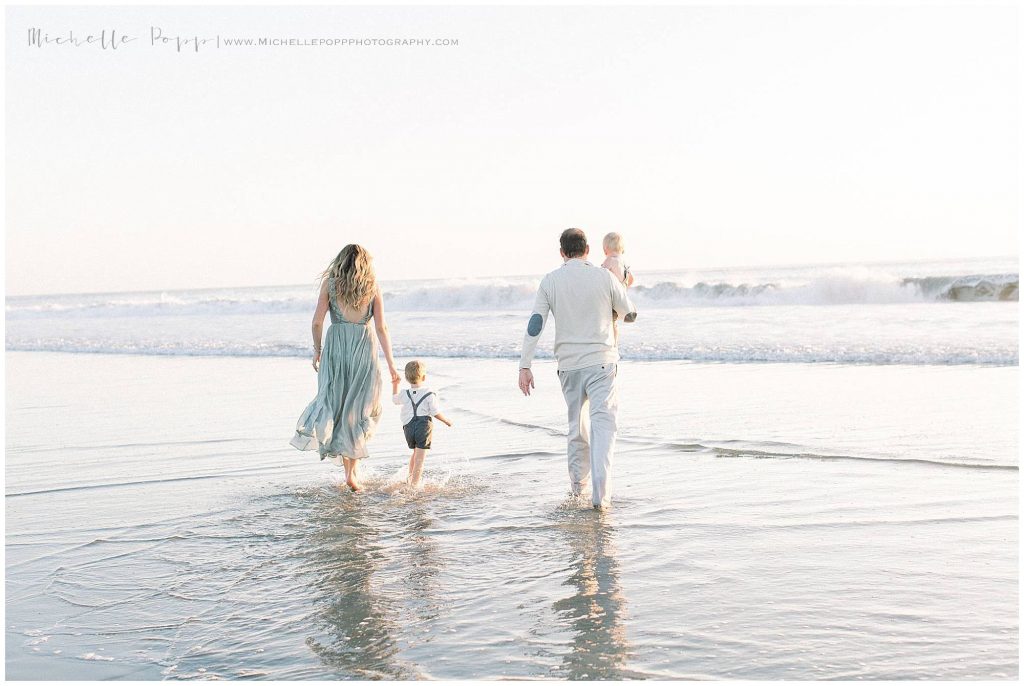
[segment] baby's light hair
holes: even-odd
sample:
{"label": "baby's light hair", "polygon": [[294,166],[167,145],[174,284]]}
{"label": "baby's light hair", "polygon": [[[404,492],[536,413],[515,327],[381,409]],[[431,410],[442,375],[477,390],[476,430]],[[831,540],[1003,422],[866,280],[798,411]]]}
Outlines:
{"label": "baby's light hair", "polygon": [[426,364],[419,360],[414,360],[407,363],[404,370],[407,381],[412,384],[418,383],[425,378]]}
{"label": "baby's light hair", "polygon": [[610,232],[603,237],[603,248],[608,251],[617,252],[621,254],[625,252],[625,245],[624,240],[620,234],[615,232]]}

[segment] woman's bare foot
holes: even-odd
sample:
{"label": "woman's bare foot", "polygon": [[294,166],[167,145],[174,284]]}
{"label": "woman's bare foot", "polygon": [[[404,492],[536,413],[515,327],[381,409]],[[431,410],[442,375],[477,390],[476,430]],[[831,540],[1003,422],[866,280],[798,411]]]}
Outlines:
{"label": "woman's bare foot", "polygon": [[363,489],[363,485],[359,482],[353,478],[347,480],[347,484],[353,492],[358,492]]}

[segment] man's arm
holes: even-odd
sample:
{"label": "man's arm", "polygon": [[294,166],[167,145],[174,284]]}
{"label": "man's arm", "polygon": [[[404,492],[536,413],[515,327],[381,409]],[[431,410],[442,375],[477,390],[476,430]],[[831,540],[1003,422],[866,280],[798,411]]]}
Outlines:
{"label": "man's arm", "polygon": [[530,389],[534,387],[532,371],[530,369],[539,339],[544,328],[550,309],[549,299],[546,290],[546,283],[542,279],[536,298],[534,306],[527,324],[527,329],[524,336],[521,359],[520,358],[519,388],[526,395],[530,395]]}
{"label": "man's arm", "polygon": [[617,279],[610,279],[612,286],[612,302],[613,308],[624,322],[634,322],[637,317],[637,312],[634,304],[630,301],[625,287]]}
{"label": "man's arm", "polygon": [[530,369],[538,342],[544,328],[550,309],[549,301],[546,289],[546,283],[542,281],[538,290],[534,306],[529,319],[523,341],[522,353],[519,365],[520,369]]}

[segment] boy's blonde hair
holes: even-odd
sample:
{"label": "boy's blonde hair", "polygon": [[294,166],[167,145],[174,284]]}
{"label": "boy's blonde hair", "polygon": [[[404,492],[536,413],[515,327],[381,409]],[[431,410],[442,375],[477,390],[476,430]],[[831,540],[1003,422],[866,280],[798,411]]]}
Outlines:
{"label": "boy's blonde hair", "polygon": [[418,360],[414,360],[407,363],[404,370],[407,381],[412,384],[422,381],[425,377],[426,367],[425,363]]}
{"label": "boy's blonde hair", "polygon": [[625,247],[624,240],[620,234],[615,232],[606,234],[603,240],[603,248],[608,251],[621,253],[625,253]]}

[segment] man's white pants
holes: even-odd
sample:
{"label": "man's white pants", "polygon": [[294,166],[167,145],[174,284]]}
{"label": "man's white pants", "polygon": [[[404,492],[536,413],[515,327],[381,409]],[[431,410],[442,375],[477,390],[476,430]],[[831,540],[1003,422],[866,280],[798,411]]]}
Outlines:
{"label": "man's white pants", "polygon": [[576,370],[558,372],[561,386],[568,410],[568,466],[572,492],[578,495],[585,489],[588,476],[592,479],[593,505],[599,506],[610,502],[610,474],[616,438],[618,405],[615,384],[617,364],[609,363]]}

